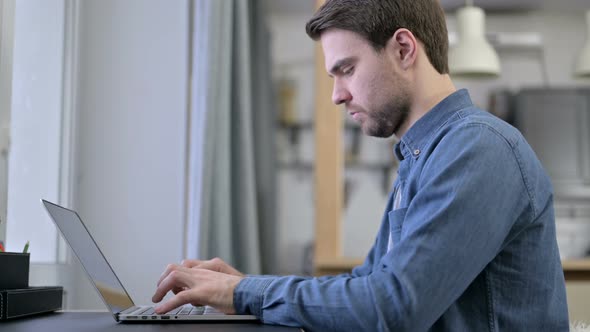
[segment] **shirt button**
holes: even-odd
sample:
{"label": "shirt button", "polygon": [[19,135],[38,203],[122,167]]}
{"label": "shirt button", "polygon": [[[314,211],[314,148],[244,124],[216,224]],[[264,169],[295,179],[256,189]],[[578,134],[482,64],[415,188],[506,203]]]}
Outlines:
{"label": "shirt button", "polygon": [[421,151],[419,149],[415,149],[417,150],[414,150],[413,154],[416,156],[418,156],[419,155]]}

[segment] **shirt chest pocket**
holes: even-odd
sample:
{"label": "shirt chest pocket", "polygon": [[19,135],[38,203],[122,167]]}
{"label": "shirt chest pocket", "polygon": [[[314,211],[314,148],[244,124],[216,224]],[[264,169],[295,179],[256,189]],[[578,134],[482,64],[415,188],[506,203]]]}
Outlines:
{"label": "shirt chest pocket", "polygon": [[388,215],[390,231],[390,238],[393,245],[400,241],[401,234],[403,223],[405,219],[407,208],[401,208],[389,212]]}

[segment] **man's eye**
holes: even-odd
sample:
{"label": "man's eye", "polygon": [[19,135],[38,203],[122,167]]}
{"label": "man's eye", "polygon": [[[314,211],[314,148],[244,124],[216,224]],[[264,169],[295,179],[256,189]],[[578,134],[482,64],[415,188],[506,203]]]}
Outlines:
{"label": "man's eye", "polygon": [[353,72],[353,67],[348,67],[346,68],[341,72],[345,75],[351,75]]}

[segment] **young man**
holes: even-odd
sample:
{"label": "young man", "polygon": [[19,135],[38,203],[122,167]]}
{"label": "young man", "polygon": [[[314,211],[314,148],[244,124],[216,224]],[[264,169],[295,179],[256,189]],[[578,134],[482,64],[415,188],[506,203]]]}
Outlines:
{"label": "young man", "polygon": [[170,265],[161,278],[154,300],[159,302],[170,289],[178,294],[158,309],[163,312],[185,303],[212,305],[228,313],[256,314],[265,323],[301,326],[307,330],[330,331],[568,331],[568,317],[564,281],[556,240],[551,184],[535,154],[517,130],[473,105],[466,90],[456,90],[448,75],[447,54],[448,44],[444,13],[436,0],[328,0],[307,24],[307,33],[322,44],[327,72],[334,78],[333,102],[345,105],[349,115],[359,122],[365,134],[382,137],[397,136],[400,140],[394,152],[400,162],[397,178],[375,243],[362,266],[356,267],[351,274],[318,278],[298,277],[244,276],[220,260],[184,262],[181,266]]}

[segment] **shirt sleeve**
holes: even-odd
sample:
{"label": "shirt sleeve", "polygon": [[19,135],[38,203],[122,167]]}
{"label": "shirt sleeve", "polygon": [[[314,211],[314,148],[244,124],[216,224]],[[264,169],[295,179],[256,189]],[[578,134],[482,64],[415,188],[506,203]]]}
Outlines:
{"label": "shirt sleeve", "polygon": [[403,218],[401,238],[387,254],[379,258],[373,271],[361,269],[361,273],[321,279],[290,276],[267,278],[248,277],[241,281],[233,294],[237,313],[255,314],[265,323],[302,327],[310,331],[426,331],[465,290],[501,250],[516,219],[526,214],[530,206],[530,200],[513,146],[491,128],[483,125],[470,125],[457,128],[443,137],[425,163],[415,195],[407,207],[395,211],[389,218]]}

